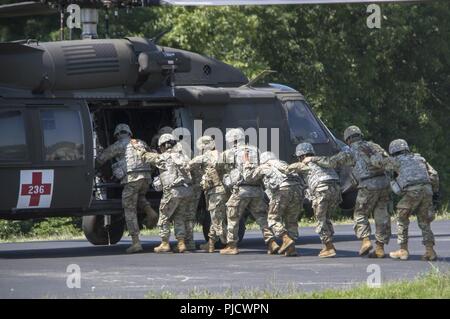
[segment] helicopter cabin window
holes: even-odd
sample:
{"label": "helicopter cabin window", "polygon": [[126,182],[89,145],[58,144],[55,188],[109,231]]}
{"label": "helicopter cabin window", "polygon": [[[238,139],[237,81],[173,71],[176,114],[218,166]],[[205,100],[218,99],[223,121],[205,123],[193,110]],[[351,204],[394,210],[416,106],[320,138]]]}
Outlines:
{"label": "helicopter cabin window", "polygon": [[70,110],[41,110],[41,124],[43,132],[44,142],[44,155],[46,161],[69,161],[84,160],[84,150],[82,128],[80,115],[78,111]]}
{"label": "helicopter cabin window", "polygon": [[0,127],[2,131],[2,134],[0,134],[0,161],[19,160],[23,160],[27,158],[27,147],[26,142],[24,122],[22,114],[20,111],[0,111]]}
{"label": "helicopter cabin window", "polygon": [[288,101],[284,102],[287,112],[288,121],[290,130],[291,140],[295,144],[303,142],[307,142],[315,144],[326,143],[328,142],[327,136],[325,134],[323,130],[312,113],[306,105],[304,101],[297,100],[299,101]]}

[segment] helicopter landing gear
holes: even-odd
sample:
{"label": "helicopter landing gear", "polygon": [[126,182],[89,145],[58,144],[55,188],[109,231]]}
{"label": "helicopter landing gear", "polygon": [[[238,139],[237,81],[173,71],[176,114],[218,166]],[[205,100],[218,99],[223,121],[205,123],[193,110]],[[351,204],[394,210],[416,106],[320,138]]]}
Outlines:
{"label": "helicopter landing gear", "polygon": [[82,223],[82,228],[84,233],[87,240],[94,245],[113,245],[119,242],[123,236],[125,225],[124,217],[121,215],[94,215],[92,216],[83,216]]}

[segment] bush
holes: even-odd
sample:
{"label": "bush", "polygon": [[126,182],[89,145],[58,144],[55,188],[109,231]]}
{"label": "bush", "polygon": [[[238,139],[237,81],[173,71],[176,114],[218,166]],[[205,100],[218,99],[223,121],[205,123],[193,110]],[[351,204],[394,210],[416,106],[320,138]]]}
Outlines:
{"label": "bush", "polygon": [[16,238],[22,237],[26,238],[39,237],[62,236],[76,236],[81,234],[81,218],[77,217],[65,217],[61,218],[56,218],[40,219],[21,221],[16,221],[0,220],[0,240],[10,240]]}

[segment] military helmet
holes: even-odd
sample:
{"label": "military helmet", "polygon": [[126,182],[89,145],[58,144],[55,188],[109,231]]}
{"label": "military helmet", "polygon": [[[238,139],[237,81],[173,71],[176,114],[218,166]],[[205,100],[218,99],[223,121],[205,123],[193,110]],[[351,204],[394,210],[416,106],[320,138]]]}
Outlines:
{"label": "military helmet", "polygon": [[245,140],[245,136],[244,131],[240,128],[235,128],[228,131],[227,132],[225,136],[226,142],[231,144],[232,143],[236,141],[237,143],[242,142]]}
{"label": "military helmet", "polygon": [[363,135],[359,127],[352,125],[345,129],[344,134],[344,141],[346,141],[351,137],[356,135],[357,136],[361,136]]}
{"label": "military helmet", "polygon": [[296,146],[295,155],[298,157],[309,154],[315,155],[315,151],[311,143],[301,143]]}
{"label": "military helmet", "polygon": [[163,134],[172,134],[173,130],[173,128],[168,126],[164,126],[162,127],[158,130],[158,134],[162,135]]}
{"label": "military helmet", "polygon": [[404,151],[409,151],[409,147],[407,142],[405,140],[401,139],[396,139],[391,142],[389,146],[389,153],[392,155],[399,152]]}
{"label": "military helmet", "polygon": [[197,141],[196,144],[196,145],[199,150],[213,150],[215,147],[215,143],[214,139],[210,136],[206,136],[208,135],[200,137]]}
{"label": "military helmet", "polygon": [[260,156],[260,161],[262,165],[270,160],[274,160],[278,158],[277,157],[273,152],[267,151],[268,152],[263,152]]}
{"label": "military helmet", "polygon": [[127,132],[131,137],[132,135],[132,133],[130,127],[126,124],[122,123],[117,125],[114,132],[114,136],[118,136],[117,135],[124,131]]}
{"label": "military helmet", "polygon": [[165,133],[167,134],[163,134],[159,137],[158,144],[159,147],[164,144],[168,142],[175,142],[177,141],[175,137],[171,134]]}

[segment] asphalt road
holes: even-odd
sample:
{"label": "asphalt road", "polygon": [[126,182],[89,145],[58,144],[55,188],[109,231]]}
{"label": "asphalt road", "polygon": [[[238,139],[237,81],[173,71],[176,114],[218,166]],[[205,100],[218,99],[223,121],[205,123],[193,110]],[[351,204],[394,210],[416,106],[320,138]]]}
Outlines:
{"label": "asphalt road", "polygon": [[[117,245],[96,247],[83,240],[15,243],[0,244],[0,298],[143,298],[150,290],[156,294],[166,291],[175,292],[182,295],[195,289],[216,292],[231,290],[236,291],[252,289],[282,290],[296,288],[307,291],[335,288],[344,289],[356,284],[367,282],[367,278],[373,272],[372,263],[380,267],[381,283],[393,280],[412,278],[429,270],[434,266],[444,270],[450,270],[450,221],[435,221],[432,226],[436,236],[436,249],[440,258],[433,264],[419,260],[424,248],[421,243],[421,235],[416,222],[412,222],[410,229],[410,248],[411,258],[407,261],[396,261],[389,258],[379,259],[362,258],[357,256],[359,243],[354,236],[351,225],[335,226],[338,257],[329,259],[320,259],[316,256],[322,247],[313,228],[300,228],[301,237],[298,241],[296,247],[301,256],[292,258],[267,255],[259,232],[248,232],[241,246],[241,254],[236,256],[222,256],[217,253],[156,254],[151,251],[159,242],[157,237],[143,237],[145,253],[132,255],[127,255],[123,252],[130,242],[128,236]],[[67,284],[68,276],[67,267],[72,264],[78,265],[81,272],[80,281],[81,288],[68,288]],[[391,251],[398,248],[394,235],[386,250]],[[69,284],[76,285],[77,281],[75,277],[69,277]],[[203,243],[201,234],[196,234],[197,244]],[[396,228],[393,224],[394,233]]]}

